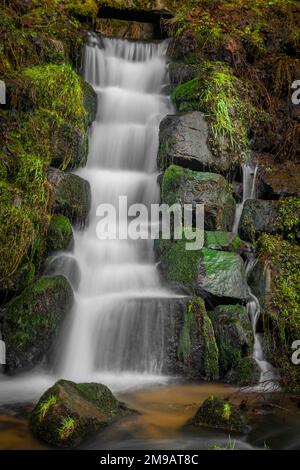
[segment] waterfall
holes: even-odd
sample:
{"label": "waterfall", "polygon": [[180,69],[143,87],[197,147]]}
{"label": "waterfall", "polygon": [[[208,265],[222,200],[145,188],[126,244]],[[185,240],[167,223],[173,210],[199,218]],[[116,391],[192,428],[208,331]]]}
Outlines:
{"label": "waterfall", "polygon": [[[153,241],[122,239],[98,240],[96,232],[98,219],[96,213],[99,204],[112,204],[118,212],[118,198],[127,196],[128,204],[141,203],[150,208],[151,203],[158,203],[160,198],[156,162],[158,146],[159,123],[165,115],[172,112],[171,99],[162,92],[168,84],[168,71],[166,61],[168,41],[146,43],[100,37],[92,34],[85,48],[84,79],[92,85],[98,96],[98,113],[90,133],[89,155],[86,167],[75,172],[88,181],[91,187],[92,201],[88,224],[83,231],[75,230],[73,257],[80,271],[80,281],[74,286],[75,294],[75,303],[69,324],[64,328],[59,353],[59,375],[78,381],[102,380],[108,383],[123,376],[125,381],[130,380],[128,374],[155,376],[162,374],[165,350],[164,345],[164,317],[157,303],[162,298],[169,298],[171,294],[162,288],[153,253]],[[68,278],[68,267],[64,263],[62,271]],[[117,224],[128,222],[122,219]]]}
{"label": "waterfall", "polygon": [[[259,300],[253,293],[249,285],[248,284],[249,294],[249,299],[247,303],[247,309],[252,326],[254,335],[253,356],[259,367],[260,371],[260,377],[257,389],[262,389],[266,391],[273,391],[278,388],[276,371],[270,363],[265,360],[263,348],[263,335],[258,332],[257,325],[261,312],[261,308]],[[237,204],[233,228],[233,233],[238,233],[239,224],[245,201],[249,199],[255,199],[256,195],[256,181],[258,166],[247,162],[243,166],[243,198],[241,203]],[[255,258],[252,253],[245,262],[247,279],[248,280],[256,262]]]}

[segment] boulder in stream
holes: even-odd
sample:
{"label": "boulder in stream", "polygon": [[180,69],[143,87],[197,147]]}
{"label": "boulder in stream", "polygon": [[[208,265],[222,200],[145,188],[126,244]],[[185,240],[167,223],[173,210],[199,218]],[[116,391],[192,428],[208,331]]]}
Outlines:
{"label": "boulder in stream", "polygon": [[34,435],[49,444],[64,448],[72,448],[79,445],[87,436],[100,431],[109,424],[116,418],[129,415],[134,412],[129,409],[122,403],[117,400],[112,393],[105,385],[96,383],[76,383],[65,380],[60,380],[44,393],[30,415],[30,426]]}
{"label": "boulder in stream", "polygon": [[204,401],[204,402],[198,410],[195,416],[187,423],[194,427],[198,428],[203,426],[232,432],[245,433],[249,430],[247,415],[240,407],[223,399],[211,396]]}

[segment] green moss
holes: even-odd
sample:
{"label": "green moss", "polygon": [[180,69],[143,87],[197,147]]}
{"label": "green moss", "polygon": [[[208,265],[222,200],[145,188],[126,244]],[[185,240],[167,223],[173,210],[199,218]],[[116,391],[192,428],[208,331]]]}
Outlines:
{"label": "green moss", "polygon": [[250,386],[255,385],[259,382],[260,376],[260,372],[257,364],[255,360],[251,357],[245,357],[240,359],[240,360],[235,367],[234,372],[234,383],[241,387],[246,386]]}
{"label": "green moss", "polygon": [[48,229],[47,240],[47,252],[50,253],[54,251],[59,251],[66,250],[68,247],[72,238],[72,226],[68,218],[62,215],[54,215],[51,219]]}
{"label": "green moss", "polygon": [[187,285],[194,286],[196,282],[200,257],[200,250],[186,250],[186,240],[182,240],[177,240],[176,243],[169,243],[169,247],[162,253],[162,262],[165,268],[165,275],[168,281],[178,282]]}
{"label": "green moss", "polygon": [[66,9],[73,15],[79,18],[80,19],[91,19],[89,20],[95,21],[96,18],[98,13],[98,8],[97,1],[93,0],[67,0],[66,5]]}
{"label": "green moss", "polygon": [[27,287],[19,296],[15,298],[8,304],[6,317],[9,327],[5,330],[6,340],[11,347],[21,352],[25,352],[40,340],[45,334],[48,336],[55,334],[58,323],[57,318],[57,306],[53,306],[50,310],[51,302],[59,301],[60,292],[63,291],[69,295],[69,286],[66,280],[63,276],[57,276],[53,277],[42,277],[33,284]]}
{"label": "green moss", "polygon": [[41,422],[45,417],[50,408],[56,404],[57,400],[57,399],[55,395],[50,395],[48,399],[45,401],[40,402],[39,407],[39,421]]}
{"label": "green moss", "polygon": [[217,380],[219,377],[219,352],[214,333],[213,327],[210,319],[207,314],[203,318],[203,322],[202,331],[204,342],[204,364],[205,376],[207,380]]}
{"label": "green moss", "polygon": [[190,375],[195,376],[199,375],[199,368],[202,377],[208,380],[216,380],[219,376],[218,350],[211,321],[207,315],[203,299],[194,296],[187,304],[185,314],[183,320],[183,325],[180,334],[177,353],[179,361],[183,363],[184,367],[188,369]]}
{"label": "green moss", "polygon": [[70,65],[65,64],[61,65],[50,64],[48,65],[31,67],[24,70],[24,76],[32,81],[36,88],[36,100],[39,108],[44,108],[57,114],[63,121],[65,120],[83,129],[86,112],[83,105],[83,92],[80,79]]}
{"label": "green moss", "polygon": [[289,390],[299,390],[300,379],[298,367],[292,364],[291,359],[291,346],[294,341],[300,339],[300,313],[299,309],[300,299],[300,245],[283,239],[279,236],[274,236],[263,234],[258,241],[258,252],[260,259],[270,263],[272,275],[271,284],[271,295],[263,313],[265,332],[268,342],[269,353],[272,359],[272,363],[279,368],[283,383]]}
{"label": "green moss", "polygon": [[241,245],[241,240],[238,235],[231,233],[233,232],[219,231],[205,231],[205,239],[204,246],[207,248],[217,250],[221,250],[238,251]]}
{"label": "green moss", "polygon": [[247,87],[247,84],[236,77],[233,73],[229,66],[221,62],[204,61],[201,65],[199,77],[192,80],[177,87],[173,93],[173,99],[180,111],[189,111],[198,110],[204,112],[210,121],[213,137],[219,150],[227,146],[226,141],[233,150],[246,153],[249,147],[248,134],[251,124],[255,120],[262,114],[254,105],[250,97],[250,91]]}
{"label": "green moss", "polygon": [[75,419],[69,416],[65,418],[64,418],[61,426],[58,430],[59,437],[61,440],[65,440],[69,439],[71,435],[74,431],[75,429],[76,423]]}
{"label": "green moss", "polygon": [[285,238],[292,240],[296,238],[300,230],[300,197],[288,197],[280,200],[279,215],[276,222],[279,228],[282,232]]}

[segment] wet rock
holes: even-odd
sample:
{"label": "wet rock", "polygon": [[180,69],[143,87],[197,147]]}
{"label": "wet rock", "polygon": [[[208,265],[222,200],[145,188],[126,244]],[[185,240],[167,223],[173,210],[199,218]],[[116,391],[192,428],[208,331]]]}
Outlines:
{"label": "wet rock", "polygon": [[300,165],[293,162],[287,161],[283,164],[274,162],[271,158],[265,159],[260,163],[257,177],[258,183],[258,190],[259,196],[263,199],[274,199],[287,196],[300,196]]}
{"label": "wet rock", "polygon": [[165,172],[163,177],[161,194],[162,198],[162,202],[171,205],[178,202],[181,206],[187,204],[191,204],[195,209],[197,204],[204,204],[204,225],[206,230],[231,230],[233,224],[235,209],[235,202],[230,192],[225,178],[218,174],[203,172],[197,172],[180,167],[176,165],[171,165]]}
{"label": "wet rock", "polygon": [[19,296],[15,298],[6,306],[3,321],[3,327],[2,331],[4,340],[7,346],[7,367],[10,372],[20,369],[29,369],[35,366],[49,350],[55,338],[59,326],[72,306],[73,298],[73,292],[67,280],[62,276],[57,276],[53,277],[43,277],[26,288]]}
{"label": "wet rock", "polygon": [[51,154],[52,156],[51,165],[57,168],[68,169],[72,169],[77,168],[86,164],[88,149],[88,141],[86,133],[75,127],[67,123],[66,123],[57,128],[57,129],[53,134],[51,138]]}
{"label": "wet rock", "polygon": [[202,112],[195,111],[193,112],[183,113],[175,115],[169,115],[164,118],[160,124],[158,162],[159,168],[163,169],[173,163],[196,170],[208,170],[222,173],[231,170],[233,166],[238,164],[237,159],[229,153],[223,152],[215,156],[209,148],[210,130],[210,126]]}
{"label": "wet rock", "polygon": [[223,378],[229,371],[236,368],[242,357],[249,356],[252,352],[254,341],[252,326],[246,308],[241,305],[220,305],[213,311],[208,313],[212,322],[219,352],[220,373]]}
{"label": "wet rock", "polygon": [[279,201],[274,201],[254,199],[252,200],[247,200],[244,205],[239,227],[239,235],[244,239],[250,241],[255,240],[260,233],[265,232],[271,234],[278,232],[278,227],[276,224],[276,220],[279,214]]}
{"label": "wet rock", "polygon": [[72,227],[70,222],[68,218],[62,215],[53,215],[48,228],[46,244],[46,250],[48,254],[57,251],[61,251],[66,250],[71,244],[73,240],[73,236]]}
{"label": "wet rock", "polygon": [[77,384],[73,382],[64,380],[60,380],[44,393],[30,415],[30,427],[35,436],[52,445],[65,448],[72,448],[79,445],[87,436],[100,431],[116,418],[125,416],[133,413],[125,405],[117,400],[105,385],[94,383],[81,383]]}
{"label": "wet rock", "polygon": [[155,243],[156,251],[157,255],[160,260],[159,266],[163,275],[168,282],[174,282],[182,285],[199,295],[214,303],[219,303],[233,301],[245,301],[248,297],[248,289],[243,259],[239,254],[222,251],[203,248],[199,250],[186,250],[186,240],[183,239],[174,241],[160,240]]}
{"label": "wet rock", "polygon": [[62,214],[69,218],[74,223],[78,225],[83,225],[88,215],[91,197],[89,183],[85,180],[74,174],[66,173],[57,169],[51,168],[47,171],[47,176],[52,192],[52,209],[55,214]]}
{"label": "wet rock", "polygon": [[199,409],[194,417],[190,420],[189,424],[197,428],[202,426],[234,432],[241,433],[246,433],[249,429],[247,416],[245,412],[236,405],[229,402],[213,396],[206,399]]}

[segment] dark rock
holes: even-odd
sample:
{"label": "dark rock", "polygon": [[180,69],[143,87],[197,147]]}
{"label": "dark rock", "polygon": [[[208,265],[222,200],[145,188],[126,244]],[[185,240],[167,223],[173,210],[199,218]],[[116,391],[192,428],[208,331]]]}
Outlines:
{"label": "dark rock", "polygon": [[29,369],[35,366],[49,350],[55,338],[59,326],[72,306],[73,298],[73,292],[67,280],[62,276],[57,276],[53,277],[43,277],[25,289],[19,296],[15,298],[6,306],[3,321],[3,338],[7,346],[7,367],[10,372],[19,369]]}
{"label": "dark rock", "polygon": [[194,64],[188,64],[181,62],[171,62],[169,65],[169,71],[170,81],[172,85],[176,85],[176,86],[180,84],[191,80],[199,75],[199,66]]}
{"label": "dark rock", "polygon": [[245,433],[249,430],[248,425],[248,421],[246,413],[236,405],[229,402],[213,396],[206,399],[199,409],[194,417],[190,420],[189,424],[195,427],[199,427],[203,426],[232,432]]}
{"label": "dark rock", "polygon": [[79,266],[77,261],[72,254],[64,252],[65,253],[59,253],[55,255],[48,257],[45,261],[44,265],[44,269],[45,275],[49,276],[53,276],[58,274],[66,277],[69,282],[74,290],[78,289],[81,278],[81,274]]}
{"label": "dark rock", "polygon": [[232,169],[238,162],[235,156],[232,156],[230,152],[223,152],[215,156],[209,149],[210,127],[203,113],[196,111],[192,112],[166,116],[161,122],[160,127],[159,141],[160,141],[158,156],[158,166],[162,169],[173,163],[197,170],[209,170],[219,172],[226,172]]}
{"label": "dark rock", "polygon": [[70,222],[68,218],[62,215],[53,215],[48,228],[46,244],[46,249],[48,254],[55,251],[60,251],[67,250],[73,240],[73,236],[72,227]]}
{"label": "dark rock", "polygon": [[83,225],[88,215],[90,207],[91,194],[90,193],[90,186],[88,182],[77,175],[69,173],[65,173],[57,169],[50,168],[47,173],[47,177],[51,187],[52,193],[52,211],[57,214],[62,214],[69,218],[74,223],[78,225]]}
{"label": "dark rock", "polygon": [[79,445],[83,440],[87,436],[100,431],[116,418],[125,416],[133,413],[114,397],[110,390],[105,385],[94,383],[81,383],[77,384],[73,382],[64,380],[60,380],[52,387],[45,392],[33,410],[30,416],[30,427],[35,436],[52,445],[65,448],[72,448]]}
{"label": "dark rock", "polygon": [[209,316],[212,322],[218,347],[219,353],[220,374],[223,378],[231,369],[235,369],[239,363],[241,358],[247,356],[251,355],[253,349],[254,339],[252,326],[246,308],[241,305],[220,305],[213,312],[209,312]]}
{"label": "dark rock", "polygon": [[224,177],[218,174],[202,172],[197,172],[180,167],[176,165],[171,165],[165,172],[163,177],[161,194],[163,203],[170,205],[178,203],[182,206],[186,204],[191,204],[195,210],[197,204],[204,204],[204,226],[206,230],[231,230],[233,224],[235,211],[235,202],[231,194],[226,181]]}
{"label": "dark rock", "polygon": [[287,161],[284,163],[277,163],[271,158],[266,158],[260,162],[257,178],[258,183],[257,186],[259,197],[263,199],[276,199],[280,197],[293,196],[300,196],[300,165],[291,161]]}
{"label": "dark rock", "polygon": [[86,133],[75,127],[67,123],[66,123],[57,128],[57,129],[53,134],[51,138],[51,154],[52,156],[51,165],[57,168],[68,169],[72,169],[77,168],[86,164],[88,149],[88,141]]}
{"label": "dark rock", "polygon": [[279,201],[272,201],[266,200],[252,199],[245,202],[239,226],[239,235],[244,239],[250,241],[255,240],[260,233],[265,232],[271,234],[278,232],[278,228],[276,224],[276,220],[279,214]]}

